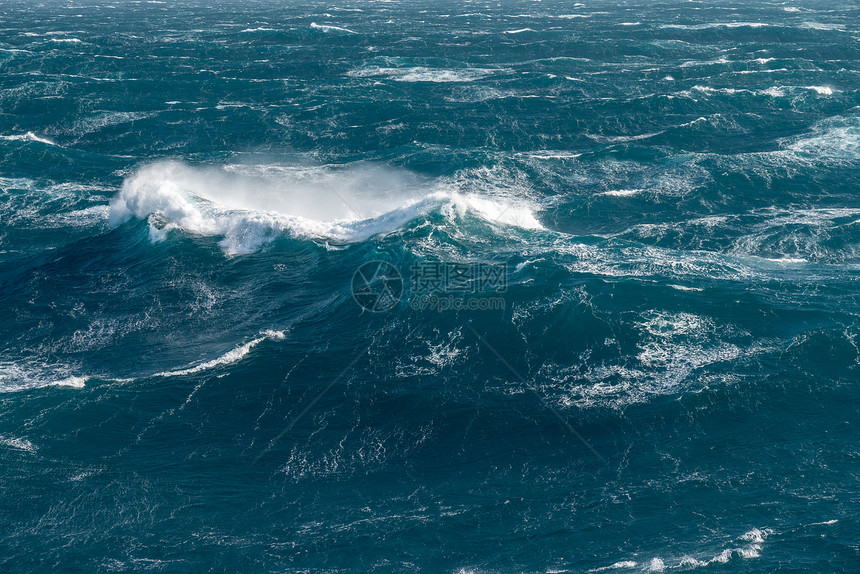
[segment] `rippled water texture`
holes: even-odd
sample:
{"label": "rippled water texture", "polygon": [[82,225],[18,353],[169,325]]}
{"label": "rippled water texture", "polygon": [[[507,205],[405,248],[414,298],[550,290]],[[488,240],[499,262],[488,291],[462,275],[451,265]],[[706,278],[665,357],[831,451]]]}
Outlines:
{"label": "rippled water texture", "polygon": [[[6,2],[0,7],[0,569],[6,572],[643,572],[852,572],[860,570],[860,463],[857,390],[860,324],[860,8],[855,2],[356,2],[345,5],[275,2]],[[505,269],[504,282],[489,291],[421,293],[416,282],[438,269]],[[362,284],[393,287],[373,310],[363,310]]]}

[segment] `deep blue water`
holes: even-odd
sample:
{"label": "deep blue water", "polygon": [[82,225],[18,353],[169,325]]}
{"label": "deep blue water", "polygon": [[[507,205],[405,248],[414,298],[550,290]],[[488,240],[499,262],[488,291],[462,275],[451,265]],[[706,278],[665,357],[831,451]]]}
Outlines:
{"label": "deep blue water", "polygon": [[[722,572],[860,572],[860,401],[860,5],[853,1],[703,2],[518,1],[294,3],[258,0],[137,2],[4,0],[0,7],[0,572],[336,572],[519,573],[683,571]],[[455,272],[503,271],[500,282],[455,284]]]}

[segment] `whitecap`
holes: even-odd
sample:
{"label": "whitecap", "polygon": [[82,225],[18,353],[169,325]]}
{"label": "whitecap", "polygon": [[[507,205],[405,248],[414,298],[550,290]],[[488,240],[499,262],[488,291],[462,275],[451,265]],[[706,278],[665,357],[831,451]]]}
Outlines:
{"label": "whitecap", "polygon": [[85,383],[89,380],[89,377],[81,376],[73,376],[66,378],[55,381],[50,384],[54,386],[67,387],[80,389],[85,387]]}
{"label": "whitecap", "polygon": [[357,34],[354,31],[341,27],[330,25],[323,25],[313,22],[309,25],[313,29],[318,29],[324,32],[335,31],[343,32],[353,34]]}
{"label": "whitecap", "polygon": [[220,366],[224,366],[236,363],[246,357],[253,348],[266,339],[277,340],[284,340],[286,333],[282,331],[266,330],[258,337],[235,347],[217,358],[191,367],[177,370],[160,372],[153,375],[155,377],[171,377],[192,374],[212,369]]}
{"label": "whitecap", "polygon": [[818,22],[808,21],[803,23],[800,27],[802,28],[815,30],[826,31],[842,31],[846,28],[844,24],[832,23],[824,23]]}
{"label": "whitecap", "polygon": [[29,141],[42,143],[48,145],[56,146],[56,143],[46,138],[37,135],[32,132],[27,132],[24,134],[0,135],[0,139],[8,141]]}
{"label": "whitecap", "polygon": [[14,437],[8,437],[0,436],[0,444],[13,449],[34,453],[38,448],[30,441],[24,438]]}
{"label": "whitecap", "polygon": [[85,383],[89,380],[89,376],[72,375],[69,368],[64,366],[41,364],[33,360],[20,362],[0,362],[0,393],[20,392],[31,389],[55,386],[81,389],[85,387]]}
{"label": "whitecap", "polygon": [[603,135],[585,134],[586,136],[595,141],[606,143],[624,143],[641,140],[648,139],[664,133],[663,131],[659,131],[650,133],[631,135],[623,135],[609,136]]}
{"label": "whitecap", "polygon": [[620,561],[608,566],[598,568],[589,570],[588,572],[593,573],[604,572],[608,570],[621,569],[630,568],[634,568],[637,566],[637,562],[628,560]]}
{"label": "whitecap", "polygon": [[[645,572],[662,572],[669,569],[692,569],[710,566],[716,564],[725,564],[735,557],[746,560],[759,557],[765,541],[774,531],[766,528],[754,528],[739,537],[736,541],[742,544],[721,550],[717,554],[698,558],[694,556],[685,555],[674,559],[659,557],[653,557],[644,567]],[[613,569],[631,569],[637,567],[637,562],[630,560],[617,562],[610,566],[595,569],[588,571],[593,573],[602,572]]]}
{"label": "whitecap", "polygon": [[493,74],[496,70],[491,69],[471,68],[453,69],[425,67],[421,66],[399,68],[393,67],[381,67],[371,66],[349,71],[347,75],[353,77],[367,77],[384,76],[395,81],[406,82],[433,82],[437,83],[470,82]]}
{"label": "whitecap", "polygon": [[636,195],[645,190],[641,189],[619,189],[617,190],[611,190],[598,194],[600,195],[618,197],[628,197]]}
{"label": "whitecap", "polygon": [[490,174],[473,174],[488,181],[463,177],[431,181],[402,170],[365,164],[345,167],[260,165],[256,166],[192,167],[178,162],[164,161],[144,166],[126,178],[119,192],[110,202],[109,224],[116,227],[132,218],[147,219],[150,224],[150,237],[155,242],[164,240],[171,229],[181,229],[197,235],[222,237],[220,246],[229,256],[253,252],[283,234],[309,239],[347,243],[363,241],[375,235],[396,231],[418,216],[440,210],[450,215],[473,214],[491,223],[540,230],[532,203],[525,198],[511,197]]}
{"label": "whitecap", "polygon": [[668,29],[691,30],[703,30],[715,28],[737,28],[748,27],[752,28],[767,27],[768,23],[756,22],[716,22],[712,23],[692,24],[689,25],[681,24],[661,24],[659,28]]}

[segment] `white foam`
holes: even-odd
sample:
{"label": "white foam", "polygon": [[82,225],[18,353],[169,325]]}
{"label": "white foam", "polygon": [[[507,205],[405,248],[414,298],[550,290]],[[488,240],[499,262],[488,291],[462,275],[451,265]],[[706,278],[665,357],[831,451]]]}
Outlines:
{"label": "white foam", "polygon": [[693,67],[700,66],[721,65],[728,64],[729,60],[725,56],[721,56],[720,58],[713,60],[704,61],[696,60],[688,60],[683,62],[679,67],[683,68]]}
{"label": "white foam", "polygon": [[647,139],[654,137],[663,133],[663,131],[657,131],[659,132],[654,132],[642,134],[608,136],[602,135],[584,134],[589,138],[599,142],[610,143],[624,143]]}
{"label": "white foam", "polygon": [[809,86],[806,88],[814,91],[820,95],[833,95],[833,89],[827,86]]}
{"label": "white foam", "polygon": [[579,152],[573,152],[565,150],[539,150],[541,151],[525,152],[520,152],[515,155],[538,159],[574,159],[579,157],[583,154]]}
{"label": "white foam", "polygon": [[545,229],[534,215],[530,203],[512,201],[504,202],[472,194],[468,194],[451,198],[454,200],[450,205],[457,209],[470,211],[489,221],[514,226],[525,229]]}
{"label": "white foam", "polygon": [[837,117],[824,121],[813,127],[810,134],[799,138],[786,147],[789,152],[798,153],[806,155],[816,156],[815,161],[819,162],[823,160],[840,161],[848,160],[853,161],[860,159],[860,118],[844,117]]}
{"label": "white foam", "polygon": [[800,27],[803,28],[816,30],[829,31],[842,31],[846,28],[844,24],[832,23],[825,23],[808,21],[803,23]]}
{"label": "white foam", "polygon": [[420,66],[399,68],[395,67],[384,67],[372,66],[352,70],[346,74],[352,77],[372,77],[383,76],[396,81],[406,82],[460,83],[474,81],[492,74],[497,70],[474,68],[451,69],[424,67]]}
{"label": "white foam", "polygon": [[36,451],[37,447],[30,441],[24,438],[12,437],[6,437],[0,436],[0,444],[1,444],[7,447],[32,453]]}
{"label": "white foam", "polygon": [[[738,342],[746,336],[746,332],[733,325],[718,325],[708,317],[654,310],[643,314],[637,325],[639,332],[635,362],[595,361],[584,360],[570,364],[547,362],[540,369],[540,385],[548,396],[554,396],[561,407],[589,408],[596,406],[622,409],[629,405],[648,401],[657,396],[675,395],[685,392],[696,392],[713,384],[724,386],[732,377],[714,373],[710,366],[752,356],[771,350],[774,343],[768,340],[745,348]],[[551,311],[560,301],[541,301],[533,303],[536,314]],[[520,312],[526,316],[531,314],[531,308],[527,307]],[[561,302],[569,302],[570,296],[563,294]],[[606,346],[614,346],[615,342],[609,341]]]}
{"label": "white foam", "polygon": [[628,197],[636,195],[645,190],[641,189],[619,189],[617,190],[612,190],[600,193],[599,195],[619,197]]}
{"label": "white foam", "polygon": [[716,22],[712,23],[707,23],[691,25],[675,24],[663,24],[659,28],[670,29],[693,30],[702,30],[716,28],[736,28],[747,27],[754,28],[767,27],[768,23],[754,22]]}
{"label": "white foam", "polygon": [[42,387],[56,386],[83,389],[89,377],[70,374],[68,367],[38,363],[34,361],[17,363],[13,362],[0,362],[0,393],[18,392]]}
{"label": "white foam", "polygon": [[106,112],[77,121],[69,131],[79,136],[99,131],[103,128],[132,122],[150,117],[155,114],[148,112],[137,112],[114,111],[110,112]]}
{"label": "white foam", "polygon": [[233,364],[240,361],[257,345],[266,339],[277,340],[283,340],[286,336],[283,331],[279,331],[267,330],[261,334],[262,336],[253,339],[234,348],[215,359],[187,368],[178,370],[161,372],[154,374],[155,377],[171,377],[192,374],[218,367]]}
{"label": "white foam", "polygon": [[323,25],[313,22],[309,25],[313,29],[318,29],[324,32],[335,31],[343,32],[353,34],[357,34],[354,31],[341,27],[330,25]]}
{"label": "white foam", "polygon": [[[764,543],[768,536],[773,534],[773,530],[754,528],[740,536],[737,540],[745,544],[727,548],[710,557],[697,558],[693,556],[683,556],[670,561],[668,558],[654,557],[645,565],[644,572],[662,572],[668,569],[692,569],[709,566],[715,564],[727,564],[734,556],[746,560],[759,557]],[[637,563],[633,561],[621,561],[609,566],[588,571],[595,573],[612,569],[625,568],[631,569],[636,567]]]}
{"label": "white foam", "polygon": [[530,28],[521,28],[523,29],[510,30],[503,32],[506,34],[518,34],[528,32],[536,32],[534,29]]}
{"label": "white foam", "polygon": [[0,139],[11,141],[26,141],[37,142],[49,145],[57,145],[56,143],[46,138],[37,135],[32,132],[27,132],[24,134],[0,135]]}
{"label": "white foam", "polygon": [[785,91],[781,88],[775,86],[764,90],[760,93],[773,97],[785,97]]}
{"label": "white foam", "polygon": [[635,568],[638,562],[626,560],[628,561],[620,561],[608,566],[598,568],[587,571],[591,573],[604,572],[610,570],[626,568]]}
{"label": "white foam", "polygon": [[669,284],[666,286],[668,286],[677,290],[683,291],[696,292],[700,292],[704,290],[701,288],[692,287],[674,284]]}
{"label": "white foam", "polygon": [[346,243],[361,242],[372,236],[397,230],[414,218],[434,210],[458,215],[467,211],[490,222],[533,229],[541,227],[534,215],[532,204],[523,199],[503,197],[491,182],[484,182],[487,193],[473,192],[475,181],[439,180],[431,183],[403,170],[365,164],[338,168],[319,166],[227,166],[220,168],[196,168],[178,162],[166,161],[145,166],[128,177],[110,205],[109,223],[114,227],[134,217],[149,220],[152,241],[164,240],[168,231],[178,229],[204,236],[222,236],[221,246],[228,255],[251,253],[284,233],[298,237]]}
{"label": "white foam", "polygon": [[808,524],[807,526],[815,526],[832,525],[837,523],[840,521],[837,519],[832,519],[827,521]]}
{"label": "white foam", "polygon": [[85,387],[85,383],[89,380],[89,377],[81,376],[73,376],[56,381],[50,383],[55,386],[62,386],[75,388],[80,389]]}

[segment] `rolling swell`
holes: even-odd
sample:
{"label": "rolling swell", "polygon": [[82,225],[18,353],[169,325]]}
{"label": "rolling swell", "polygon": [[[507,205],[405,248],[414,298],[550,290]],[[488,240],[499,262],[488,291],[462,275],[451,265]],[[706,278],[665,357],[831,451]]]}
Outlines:
{"label": "rolling swell", "polygon": [[[843,3],[780,5],[740,3],[457,6],[411,3],[289,7],[253,3],[49,6],[41,13],[15,1],[0,11],[0,379],[0,458],[3,462],[0,562],[6,570],[306,571],[555,572],[851,570],[856,563],[856,408],[859,125],[857,8]],[[505,290],[462,294],[465,301],[502,300],[491,308],[426,308],[411,273],[432,262],[506,266]],[[376,259],[389,262],[404,279],[404,293],[386,313],[364,311],[352,296],[355,270]]]}

